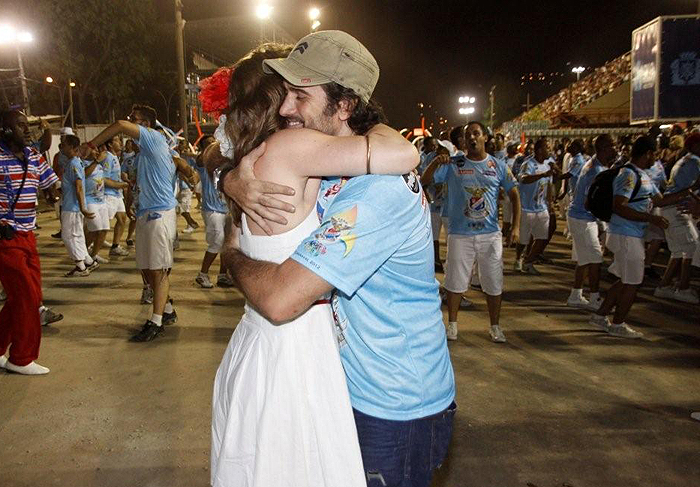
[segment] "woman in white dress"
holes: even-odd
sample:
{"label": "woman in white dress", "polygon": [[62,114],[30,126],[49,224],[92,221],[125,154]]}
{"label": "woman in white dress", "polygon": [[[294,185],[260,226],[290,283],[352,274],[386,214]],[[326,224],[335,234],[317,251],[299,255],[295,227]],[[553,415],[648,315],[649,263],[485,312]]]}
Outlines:
{"label": "woman in white dress", "polygon": [[[244,316],[234,331],[216,375],[213,397],[211,469],[211,484],[217,487],[364,487],[366,483],[349,396],[335,338],[333,316],[327,300],[322,300],[290,322],[273,324],[246,303]],[[233,152],[229,166],[239,164],[241,156],[265,141],[265,153],[255,166],[256,178],[294,187],[295,195],[285,199],[296,208],[286,225],[269,222],[273,235],[267,236],[260,226],[242,216],[240,220],[240,249],[252,258],[280,263],[290,256],[302,240],[320,225],[315,208],[321,176],[365,174],[370,140],[372,169],[375,173],[402,174],[411,170],[418,160],[414,147],[395,131],[384,125],[376,125],[364,136],[333,137],[307,128],[281,130],[285,123],[278,113],[287,93],[280,76],[262,73],[262,59],[285,57],[291,47],[265,44],[251,52],[232,67],[224,127]],[[352,107],[339,106],[338,110],[352,112]]]}

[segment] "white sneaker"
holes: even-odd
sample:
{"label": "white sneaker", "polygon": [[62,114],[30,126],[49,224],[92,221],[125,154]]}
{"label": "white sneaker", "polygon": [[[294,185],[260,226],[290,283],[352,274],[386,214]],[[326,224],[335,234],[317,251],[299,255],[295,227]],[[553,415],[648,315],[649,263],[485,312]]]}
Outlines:
{"label": "white sneaker", "polygon": [[522,273],[530,275],[538,276],[542,274],[535,268],[535,266],[531,263],[524,263],[522,266]]}
{"label": "white sneaker", "polygon": [[43,375],[49,373],[50,370],[46,367],[40,365],[35,362],[31,362],[24,366],[18,366],[8,361],[5,363],[4,367],[6,370],[20,374],[27,375]]}
{"label": "white sneaker", "polygon": [[109,252],[109,255],[120,256],[127,256],[129,255],[129,251],[120,246],[116,246],[118,247],[111,248]]}
{"label": "white sneaker", "polygon": [[194,232],[196,230],[195,228],[188,225],[183,231],[183,233],[189,234]]}
{"label": "white sneaker", "polygon": [[607,332],[611,325],[609,320],[607,316],[603,316],[593,313],[589,319],[589,323],[599,329]]}
{"label": "white sneaker", "polygon": [[504,343],[506,342],[506,338],[499,325],[492,325],[489,332],[492,341],[496,343]]}
{"label": "white sneaker", "polygon": [[516,260],[514,263],[513,269],[516,271],[521,272],[523,268],[521,260]]}
{"label": "white sneaker", "polygon": [[5,368],[5,366],[8,361],[8,359],[3,355],[1,356],[0,357],[0,368]]}
{"label": "white sneaker", "polygon": [[700,303],[700,299],[697,293],[692,289],[688,288],[688,289],[681,290],[679,289],[674,292],[673,299],[675,300],[692,304],[696,304]]}
{"label": "white sneaker", "polygon": [[626,338],[631,338],[635,339],[643,337],[643,333],[639,332],[635,330],[630,327],[625,322],[620,324],[611,324],[608,330],[608,333],[614,336]]}
{"label": "white sneaker", "polygon": [[578,296],[570,295],[567,301],[567,306],[577,308],[583,308],[585,309],[590,308],[591,303],[583,296]]}
{"label": "white sneaker", "polygon": [[675,299],[675,290],[672,286],[662,287],[660,286],[655,288],[653,295],[656,297],[666,299]]}
{"label": "white sneaker", "polygon": [[597,311],[600,307],[604,300],[600,297],[598,297],[594,300],[590,300],[589,302],[588,309],[592,310],[593,311]]}
{"label": "white sneaker", "polygon": [[458,336],[458,329],[456,323],[448,323],[447,328],[446,334],[447,336],[447,340],[453,341],[457,340]]}
{"label": "white sneaker", "polygon": [[100,264],[108,264],[110,263],[109,259],[104,258],[99,255],[96,255],[92,258]]}
{"label": "white sneaker", "polygon": [[462,296],[462,298],[460,302],[460,309],[463,309],[468,308],[473,306],[473,302],[467,299],[466,297]]}
{"label": "white sneaker", "polygon": [[209,276],[206,274],[201,273],[196,277],[195,282],[201,286],[202,288],[209,289],[214,287],[213,283],[211,283]]}

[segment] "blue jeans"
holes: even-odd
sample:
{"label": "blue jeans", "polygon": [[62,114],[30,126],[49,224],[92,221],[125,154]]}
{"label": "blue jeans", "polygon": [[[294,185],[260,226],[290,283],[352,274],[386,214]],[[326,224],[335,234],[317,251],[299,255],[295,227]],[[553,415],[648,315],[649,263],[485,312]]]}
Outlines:
{"label": "blue jeans", "polygon": [[368,487],[429,487],[432,477],[433,471],[441,466],[446,456],[452,433],[456,404],[453,402],[445,411],[426,417],[407,421],[395,421],[375,418],[354,409],[354,414]]}

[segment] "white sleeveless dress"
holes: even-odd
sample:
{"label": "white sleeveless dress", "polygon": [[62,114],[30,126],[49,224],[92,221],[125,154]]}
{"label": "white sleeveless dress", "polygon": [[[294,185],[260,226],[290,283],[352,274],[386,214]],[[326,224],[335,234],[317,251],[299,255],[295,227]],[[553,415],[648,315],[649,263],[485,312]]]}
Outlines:
{"label": "white sleeveless dress", "polygon": [[[215,487],[366,487],[358,439],[344,373],[338,351],[330,304],[316,304],[295,320],[281,325],[272,324],[246,303],[244,315],[234,331],[216,375],[213,394],[211,468],[211,484]],[[251,258],[280,263],[291,255],[302,240],[318,227],[316,212],[312,210],[306,219],[294,229],[282,234],[271,236],[252,236],[243,216],[240,249]]]}

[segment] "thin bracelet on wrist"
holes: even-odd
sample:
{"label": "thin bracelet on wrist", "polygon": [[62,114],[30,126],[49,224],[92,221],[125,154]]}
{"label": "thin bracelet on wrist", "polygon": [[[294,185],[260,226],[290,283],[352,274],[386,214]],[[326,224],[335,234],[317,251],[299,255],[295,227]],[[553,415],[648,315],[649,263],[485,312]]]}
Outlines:
{"label": "thin bracelet on wrist", "polygon": [[369,138],[369,135],[365,135],[367,145],[366,162],[366,174],[370,174],[371,172],[370,162],[371,154],[371,146]]}

